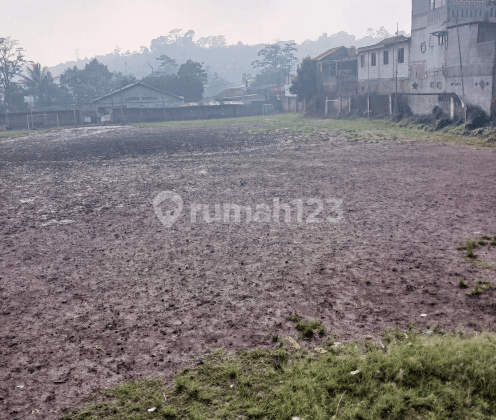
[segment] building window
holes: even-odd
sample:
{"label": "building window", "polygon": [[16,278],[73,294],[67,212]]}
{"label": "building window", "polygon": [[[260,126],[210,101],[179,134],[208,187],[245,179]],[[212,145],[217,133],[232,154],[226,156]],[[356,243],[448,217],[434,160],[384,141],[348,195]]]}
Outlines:
{"label": "building window", "polygon": [[159,100],[158,99],[157,97],[153,96],[144,96],[143,95],[142,100],[155,101]]}
{"label": "building window", "polygon": [[435,36],[431,35],[429,37],[429,46],[432,47],[434,46],[434,37]]}
{"label": "building window", "polygon": [[376,66],[376,53],[371,53],[371,66]]}
{"label": "building window", "polygon": [[438,89],[442,89],[442,82],[437,82],[437,87]]}
{"label": "building window", "polygon": [[445,41],[445,36],[444,34],[440,34],[438,37],[438,43],[439,45],[443,45]]}
{"label": "building window", "polygon": [[127,100],[125,101],[139,101],[139,97],[129,97],[125,99]]}
{"label": "building window", "polygon": [[389,64],[389,53],[388,51],[384,51],[383,54],[383,64],[385,65]]}
{"label": "building window", "polygon": [[404,63],[404,48],[400,48],[398,51],[398,63]]}
{"label": "building window", "polygon": [[435,8],[435,0],[430,0],[430,10],[434,10]]}
{"label": "building window", "polygon": [[430,88],[435,88],[435,82],[431,82],[430,84]]}
{"label": "building window", "polygon": [[365,67],[365,56],[363,55],[362,54],[360,58],[361,62],[361,67]]}
{"label": "building window", "polygon": [[424,53],[426,52],[426,43],[424,42],[422,42],[421,47],[421,52]]}

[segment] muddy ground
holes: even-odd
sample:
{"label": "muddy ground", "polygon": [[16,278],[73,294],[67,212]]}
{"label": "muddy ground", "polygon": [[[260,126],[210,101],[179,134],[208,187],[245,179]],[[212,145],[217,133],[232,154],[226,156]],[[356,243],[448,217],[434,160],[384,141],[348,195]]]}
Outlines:
{"label": "muddy ground", "polygon": [[[496,270],[471,266],[456,247],[463,241],[496,232],[496,153],[415,141],[355,141],[346,134],[330,131],[314,137],[284,133],[248,134],[245,125],[197,128],[143,128],[123,127],[67,130],[0,141],[0,418],[55,418],[84,403],[89,392],[131,379],[170,375],[214,348],[224,347],[231,351],[271,345],[272,334],[297,337],[295,326],[285,318],[295,310],[306,319],[320,319],[340,341],[377,334],[387,328],[413,323],[423,328],[440,323],[443,328],[470,331],[495,323],[495,290],[486,291],[478,298],[471,298],[457,284],[462,278],[472,287],[476,279],[495,280]],[[240,222],[203,221],[203,210],[191,221],[191,204],[210,204],[209,218],[214,218],[214,204],[250,205],[257,220],[247,224],[243,211]],[[183,199],[183,213],[169,229],[158,218],[152,202],[161,191],[173,191]],[[319,204],[307,204],[308,199],[339,199],[343,202],[324,203],[319,222],[307,223],[310,214]],[[274,197],[291,206],[291,223],[285,223],[282,206],[279,225],[274,220]],[[496,262],[496,246],[476,249],[481,259]],[[157,206],[163,214],[174,209],[170,200]],[[316,338],[309,345],[316,345],[322,339]]]}

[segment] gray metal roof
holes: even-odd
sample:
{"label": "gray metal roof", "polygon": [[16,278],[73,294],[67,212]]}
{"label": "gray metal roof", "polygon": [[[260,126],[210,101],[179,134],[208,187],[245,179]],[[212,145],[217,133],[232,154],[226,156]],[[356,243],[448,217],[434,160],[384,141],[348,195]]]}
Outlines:
{"label": "gray metal roof", "polygon": [[150,86],[140,82],[132,84],[131,84],[110,93],[97,98],[90,101],[92,103],[111,96],[112,95],[122,92],[125,90],[132,88],[132,87],[140,85],[158,92],[167,95],[172,96],[178,99],[184,99],[183,97],[172,94],[161,90]]}

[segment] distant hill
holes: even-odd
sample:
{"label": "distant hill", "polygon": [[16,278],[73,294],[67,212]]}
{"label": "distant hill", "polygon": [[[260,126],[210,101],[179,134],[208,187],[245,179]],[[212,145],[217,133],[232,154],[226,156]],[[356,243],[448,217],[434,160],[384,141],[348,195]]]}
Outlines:
{"label": "distant hill", "polygon": [[[100,62],[108,66],[110,71],[134,74],[139,78],[143,77],[158,69],[160,64],[157,58],[164,54],[176,60],[179,65],[183,63],[188,59],[203,63],[209,74],[218,73],[219,77],[223,78],[232,83],[239,83],[243,73],[254,74],[258,73],[259,69],[253,69],[251,63],[258,58],[257,53],[263,48],[263,44],[257,45],[246,45],[240,42],[233,45],[209,43],[203,38],[193,42],[194,30],[178,35],[176,31],[174,40],[168,35],[160,37],[151,41],[150,49],[142,47],[140,52],[130,52],[122,53],[117,49],[112,53],[95,57]],[[392,35],[382,28],[377,31],[369,29],[368,35],[360,39],[345,32],[341,32],[328,36],[324,34],[316,40],[308,40],[296,45],[298,49],[297,56],[300,60],[307,56],[314,57],[331,48],[339,46],[351,46],[360,47],[374,44]],[[82,68],[91,60],[85,57],[85,59],[58,64],[50,69],[54,76],[59,76],[65,69],[75,66]],[[292,41],[279,41],[281,46]],[[402,30],[400,34],[407,35]]]}

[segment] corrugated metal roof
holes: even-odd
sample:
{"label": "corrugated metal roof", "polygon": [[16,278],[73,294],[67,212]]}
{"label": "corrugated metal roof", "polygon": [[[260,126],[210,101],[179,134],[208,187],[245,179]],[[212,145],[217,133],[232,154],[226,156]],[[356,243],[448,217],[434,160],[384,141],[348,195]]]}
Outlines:
{"label": "corrugated metal roof", "polygon": [[345,48],[344,46],[339,46],[341,47],[337,47],[330,49],[323,53],[312,59],[314,61],[320,61],[324,58],[330,55],[340,49]]}
{"label": "corrugated metal roof", "polygon": [[376,44],[369,46],[358,48],[357,51],[362,51],[370,49],[374,49],[383,47],[389,44],[399,43],[410,42],[411,38],[403,36],[404,35],[400,35],[398,36],[391,37],[383,40]]}
{"label": "corrugated metal roof", "polygon": [[91,103],[121,92],[130,88],[140,85],[145,87],[167,95],[175,97],[178,99],[184,99],[183,97],[172,94],[161,90],[150,86],[140,82],[132,84],[126,86],[122,88],[111,92],[98,98],[94,99],[90,101]]}

